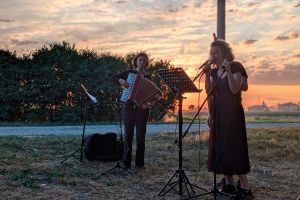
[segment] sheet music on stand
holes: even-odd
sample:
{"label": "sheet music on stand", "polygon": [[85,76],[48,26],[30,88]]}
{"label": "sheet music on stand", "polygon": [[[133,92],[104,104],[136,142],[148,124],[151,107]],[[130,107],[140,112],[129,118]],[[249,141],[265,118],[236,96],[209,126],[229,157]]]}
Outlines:
{"label": "sheet music on stand", "polygon": [[82,88],[84,91],[93,102],[96,103],[98,102],[96,98],[97,97],[95,97],[90,94],[89,93],[86,89],[83,84],[80,84]]}
{"label": "sheet music on stand", "polygon": [[202,91],[198,89],[190,79],[188,76],[182,68],[171,68],[173,69],[168,69],[158,70],[156,71],[158,75],[162,78],[174,93],[180,92],[181,93],[193,93]]}

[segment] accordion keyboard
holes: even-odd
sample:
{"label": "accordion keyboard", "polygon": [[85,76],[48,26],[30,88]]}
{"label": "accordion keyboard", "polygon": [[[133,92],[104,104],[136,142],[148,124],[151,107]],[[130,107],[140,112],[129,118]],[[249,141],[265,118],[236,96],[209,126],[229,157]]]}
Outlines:
{"label": "accordion keyboard", "polygon": [[128,81],[129,86],[128,88],[124,88],[122,92],[122,95],[120,100],[124,102],[126,102],[128,99],[131,92],[132,87],[134,83],[136,76],[137,75],[133,73],[129,73],[127,79],[127,83]]}

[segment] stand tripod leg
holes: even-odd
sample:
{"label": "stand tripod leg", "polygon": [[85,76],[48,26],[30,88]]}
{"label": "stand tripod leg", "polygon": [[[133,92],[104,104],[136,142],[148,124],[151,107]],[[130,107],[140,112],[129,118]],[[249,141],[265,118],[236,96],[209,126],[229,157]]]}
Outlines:
{"label": "stand tripod leg", "polygon": [[63,163],[69,158],[72,156],[74,156],[75,153],[79,151],[81,151],[80,155],[80,159],[76,159],[79,160],[81,162],[82,162],[83,156],[84,142],[85,134],[86,118],[86,104],[83,111],[83,127],[81,139],[81,144],[80,148],[77,149],[73,152],[68,155],[65,159],[60,162]]}
{"label": "stand tripod leg", "polygon": [[162,196],[164,196],[166,194],[172,189],[179,195],[180,195],[180,191],[177,191],[175,188],[177,184],[178,186],[179,182],[177,181],[175,181],[169,184],[170,188],[161,195]]}
{"label": "stand tripod leg", "polygon": [[181,172],[182,175],[182,179],[185,186],[185,191],[184,189],[183,193],[186,191],[188,193],[188,197],[183,199],[191,199],[195,197],[193,196],[191,196],[190,189],[193,194],[195,194],[196,193],[194,189],[195,188],[201,189],[202,190],[207,191],[207,190],[196,185],[191,184],[189,180],[184,171]]}
{"label": "stand tripod leg", "polygon": [[118,169],[123,169],[123,170],[128,172],[132,174],[135,174],[133,172],[129,170],[124,167],[121,166],[121,162],[119,161],[117,161],[116,165],[112,168],[102,173],[101,174],[101,175],[105,175],[110,172],[114,170],[115,169],[120,168]]}
{"label": "stand tripod leg", "polygon": [[102,173],[101,174],[101,175],[105,175],[113,170],[117,168],[117,166],[114,167]]}
{"label": "stand tripod leg", "polygon": [[[191,189],[194,194],[195,192],[194,187],[195,186],[191,184],[188,178],[184,172],[183,170],[183,174],[182,174],[184,182],[186,186],[187,187],[188,185]],[[188,194],[189,193],[188,188],[187,189]]]}
{"label": "stand tripod leg", "polygon": [[[224,196],[229,196],[229,197],[232,195],[219,191],[218,187],[216,183],[216,179],[215,181],[214,179],[214,184],[213,188],[210,192],[206,192],[201,194],[192,196],[187,198],[181,199],[183,200],[195,198],[211,194],[213,194],[214,199],[223,200],[225,199]],[[215,176],[215,174],[213,175]],[[215,179],[215,177],[213,178]],[[205,191],[207,191],[206,189]]]}
{"label": "stand tripod leg", "polygon": [[[181,174],[183,182],[185,186],[185,189],[188,195],[188,198],[191,199],[190,191],[189,190],[189,186],[191,188],[193,193],[195,193],[195,192],[187,179],[186,181],[184,176],[186,175],[183,173]],[[183,192],[184,194],[184,191]]]}
{"label": "stand tripod leg", "polygon": [[193,192],[194,194],[195,192],[194,188],[197,188],[203,190],[207,192],[208,190],[198,186],[191,183],[190,182],[188,178],[184,172],[183,171],[183,175],[185,180],[188,184]]}
{"label": "stand tripod leg", "polygon": [[[82,149],[83,148],[78,148],[78,149],[69,154],[65,159],[60,162],[63,163],[68,159],[73,156],[74,156],[74,154]],[[78,160],[78,159],[77,158],[77,160]],[[79,159],[79,161],[80,161],[80,160]]]}
{"label": "stand tripod leg", "polygon": [[[192,198],[191,193],[195,194],[194,186],[190,182],[185,174],[184,170],[182,168],[182,126],[183,122],[182,111],[182,103],[183,99],[182,94],[179,90],[178,95],[179,104],[178,109],[178,114],[179,132],[178,130],[179,136],[178,146],[179,152],[179,156],[178,154],[179,160],[179,167],[174,174],[160,192],[158,196],[162,196],[169,192],[172,188],[173,189],[182,197],[185,192],[186,192],[188,196],[188,200]],[[178,181],[175,182],[170,184],[172,180],[178,173]],[[179,187],[179,193],[175,188],[175,187],[178,183]],[[171,186],[170,187],[166,192],[165,190],[167,186]]]}
{"label": "stand tripod leg", "polygon": [[[163,196],[167,193],[172,189],[178,194],[181,196],[186,192],[188,197],[184,199],[191,199],[195,197],[190,193],[195,193],[194,187],[207,191],[207,190],[195,185],[191,184],[189,180],[184,171],[177,170],[165,185],[158,195],[159,196]],[[183,190],[182,190],[178,192],[175,188],[175,186],[179,184],[180,186],[180,181],[184,186]],[[173,178],[177,175],[178,175],[178,180],[172,182]],[[166,187],[169,186],[170,188],[169,187],[166,191]],[[201,195],[196,195],[199,196]]]}
{"label": "stand tripod leg", "polygon": [[[175,176],[179,173],[178,170],[172,175],[172,176],[169,180],[164,186],[160,192],[159,192],[158,196],[163,196],[167,193],[172,189],[173,189],[178,193],[174,188],[176,184],[177,185],[178,182],[176,181],[173,183],[171,183],[171,182]],[[163,192],[166,188],[167,186],[171,186],[170,187],[167,191],[163,193]],[[173,184],[175,183],[175,184],[173,187],[172,184]]]}

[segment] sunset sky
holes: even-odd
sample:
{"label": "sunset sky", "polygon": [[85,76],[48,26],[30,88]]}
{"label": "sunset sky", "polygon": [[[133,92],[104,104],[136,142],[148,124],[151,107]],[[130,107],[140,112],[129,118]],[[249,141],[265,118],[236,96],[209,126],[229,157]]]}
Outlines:
{"label": "sunset sky", "polygon": [[[183,67],[192,78],[196,73],[196,68],[206,60],[208,56],[209,45],[212,40],[212,33],[216,32],[217,0],[50,0],[0,0],[0,48],[16,51],[18,55],[27,54],[50,43],[66,41],[75,45],[79,49],[91,49],[99,52],[108,51],[114,54],[123,55],[141,50],[146,50],[154,60],[170,60],[175,66]],[[226,5],[226,40],[232,47],[237,60],[241,61],[245,67],[249,76],[249,90],[242,95],[245,107],[264,101],[271,106],[281,102],[290,102],[298,103],[300,99],[300,7],[294,7],[300,2],[296,0],[227,0]],[[197,97],[191,95],[185,104],[192,104]]]}

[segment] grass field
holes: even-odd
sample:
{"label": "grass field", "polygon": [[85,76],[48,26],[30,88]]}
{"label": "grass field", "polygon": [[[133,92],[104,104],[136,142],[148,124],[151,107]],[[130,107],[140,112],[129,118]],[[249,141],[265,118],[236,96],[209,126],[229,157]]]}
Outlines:
{"label": "grass field", "polygon": [[[295,123],[295,122],[299,123],[300,121],[300,113],[299,111],[295,112],[245,112],[245,118],[246,122],[251,123]],[[191,113],[186,113],[184,114],[184,118],[185,122],[190,122],[193,117],[195,116],[196,112],[189,112]],[[202,113],[202,112],[198,115],[200,115],[200,119],[203,123],[207,121],[207,113]]]}
{"label": "grass field", "polygon": [[[63,164],[59,164],[65,155],[80,146],[81,140],[80,136],[44,136],[36,137],[26,136],[22,137],[14,136],[6,136],[0,137],[0,199],[130,199],[179,199],[178,195],[172,191],[168,193],[163,197],[157,197],[158,193],[178,167],[178,152],[177,147],[173,142],[177,134],[159,134],[146,136],[146,156],[145,160],[147,167],[143,170],[132,169],[133,174],[126,173],[116,170],[104,176],[100,174],[114,166],[116,162],[79,162],[72,157]],[[260,129],[249,129],[248,134],[250,161],[251,165],[251,172],[248,177],[256,200],[271,199],[295,199],[300,193],[300,127],[292,128]],[[212,174],[207,172],[206,168],[207,156],[207,143],[208,133],[202,131],[201,135],[194,133],[188,134],[183,143],[183,167],[191,182],[206,189],[210,189],[212,182]],[[205,196],[200,199],[213,199],[213,196]],[[196,190],[197,193],[204,192],[200,190]]]}

